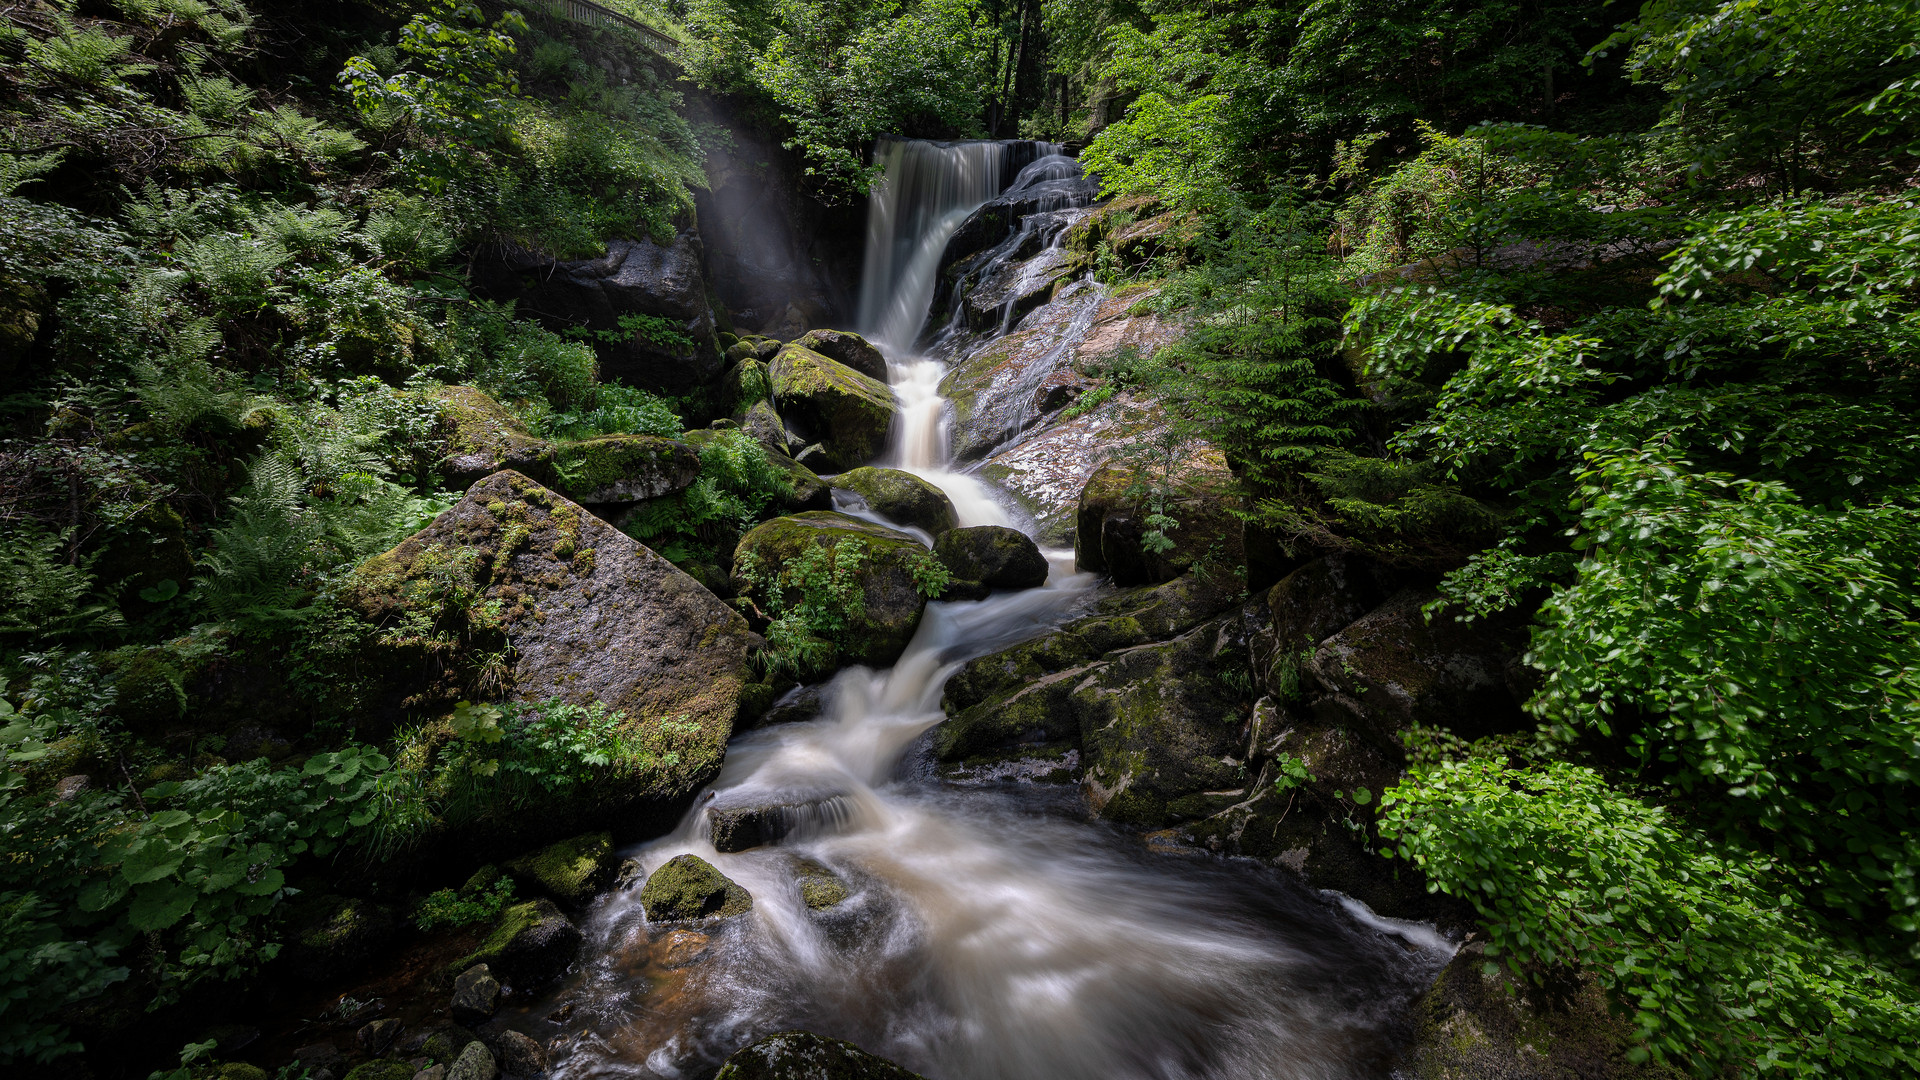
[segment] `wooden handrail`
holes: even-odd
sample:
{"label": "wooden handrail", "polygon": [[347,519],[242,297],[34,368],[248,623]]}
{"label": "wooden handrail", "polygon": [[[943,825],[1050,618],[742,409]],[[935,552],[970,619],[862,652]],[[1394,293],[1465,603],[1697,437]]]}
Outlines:
{"label": "wooden handrail", "polygon": [[545,0],[546,6],[558,16],[580,23],[622,26],[639,32],[652,40],[661,52],[669,54],[677,53],[681,43],[675,38],[630,17],[588,0]]}

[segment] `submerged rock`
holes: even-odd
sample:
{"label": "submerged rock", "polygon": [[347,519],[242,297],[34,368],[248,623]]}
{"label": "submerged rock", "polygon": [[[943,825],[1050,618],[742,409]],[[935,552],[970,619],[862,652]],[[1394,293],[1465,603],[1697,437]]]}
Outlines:
{"label": "submerged rock", "polygon": [[519,990],[537,989],[557,980],[573,962],[583,941],[581,933],[551,901],[540,899],[510,907],[501,915],[490,935],[475,952],[452,965],[453,969],[464,971],[480,963]]}
{"label": "submerged rock", "polygon": [[[572,803],[546,805],[536,814],[492,814],[488,827],[522,836],[556,832],[575,820],[649,800],[662,814],[705,784],[718,768],[748,674],[748,627],[741,617],[691,577],[572,502],[516,473],[502,471],[473,486],[462,500],[415,536],[357,568],[342,595],[345,605],[382,631],[421,618],[444,620],[440,597],[450,588],[470,590],[475,599],[461,651],[443,653],[423,634],[381,634],[368,662],[396,675],[395,691],[409,695],[412,708],[447,707],[460,698],[482,699],[474,657],[511,645],[510,686],[518,700],[601,703],[624,714],[623,733],[645,756],[619,778],[596,784]],[[443,674],[425,685],[415,680],[435,671]]]}
{"label": "submerged rock", "polygon": [[846,802],[842,795],[829,793],[746,805],[712,807],[708,809],[709,837],[716,850],[725,853],[733,853],[776,842],[796,830],[825,821],[839,821],[846,815]]}
{"label": "submerged rock", "polygon": [[795,344],[819,353],[873,379],[883,382],[888,382],[888,373],[885,359],[880,350],[860,335],[847,331],[815,328],[798,339]]}
{"label": "submerged rock", "polygon": [[505,863],[504,868],[522,886],[545,894],[562,903],[576,907],[584,904],[609,885],[618,867],[611,834],[605,831],[569,838]]}
{"label": "submerged rock", "polygon": [[752,898],[746,891],[704,860],[695,855],[683,854],[672,859],[653,872],[641,892],[640,899],[648,920],[653,922],[732,917],[752,909]]}
{"label": "submerged rock", "polygon": [[812,350],[796,345],[789,345],[781,349],[769,366],[774,398],[791,431],[818,443],[826,466],[836,472],[856,468],[877,456],[883,450],[895,409],[894,396],[886,384]]}
{"label": "submerged rock", "polygon": [[552,443],[528,434],[514,417],[490,395],[478,388],[465,386],[441,386],[429,392],[427,396],[439,406],[446,433],[440,470],[451,482],[465,486],[502,469],[511,469],[539,479],[551,479]]}
{"label": "submerged rock", "polygon": [[939,488],[911,473],[893,469],[868,466],[850,470],[832,478],[833,486],[859,494],[873,511],[899,524],[921,528],[935,537],[957,526],[957,513],[949,496]]}
{"label": "submerged rock", "polygon": [[685,443],[656,436],[625,434],[561,444],[553,450],[553,465],[559,492],[579,502],[592,504],[629,503],[666,496],[691,486],[700,476],[701,464],[697,451]]}
{"label": "submerged rock", "polygon": [[902,653],[917,627],[926,602],[916,584],[915,570],[933,556],[911,535],[836,513],[815,511],[763,522],[743,537],[735,551],[733,573],[741,596],[766,609],[775,581],[784,581],[782,594],[791,604],[799,601],[789,571],[808,551],[820,550],[832,555],[845,543],[861,544],[863,555],[852,575],[859,585],[858,601],[849,616],[845,636],[852,660],[878,667],[890,664]]}
{"label": "submerged rock", "polygon": [[769,1036],[729,1056],[714,1080],[920,1080],[919,1075],[862,1050],[850,1043],[796,1030]]}
{"label": "submerged rock", "polygon": [[954,529],[938,536],[933,551],[956,580],[974,581],[991,588],[1023,589],[1037,587],[1046,582],[1049,566],[1034,541],[1016,529],[988,525]]}
{"label": "submerged rock", "polygon": [[829,868],[809,860],[802,860],[799,864],[797,874],[802,901],[812,911],[822,911],[831,909],[844,901],[851,895],[851,891],[843,880]]}

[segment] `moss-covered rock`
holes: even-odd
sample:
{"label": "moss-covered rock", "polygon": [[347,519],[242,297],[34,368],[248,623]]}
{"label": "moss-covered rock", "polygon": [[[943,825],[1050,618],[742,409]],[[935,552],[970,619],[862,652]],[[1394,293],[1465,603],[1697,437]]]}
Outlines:
{"label": "moss-covered rock", "polygon": [[549,900],[539,899],[508,907],[501,915],[486,940],[473,952],[448,966],[449,975],[465,972],[477,965],[486,965],[494,975],[520,991],[542,987],[560,978],[577,955],[583,940],[580,930]]}
{"label": "moss-covered rock", "polygon": [[558,444],[552,456],[558,491],[576,501],[590,504],[629,503],[666,496],[691,486],[700,476],[701,462],[697,451],[685,443],[656,436],[624,434]]}
{"label": "moss-covered rock", "polygon": [[820,446],[827,468],[843,472],[866,463],[882,452],[895,410],[895,399],[887,385],[812,350],[789,344],[778,352],[769,366],[775,401],[790,430]]}
{"label": "moss-covered rock", "polygon": [[[1088,480],[1078,502],[1075,541],[1076,560],[1082,570],[1109,573],[1118,585],[1166,581],[1199,566],[1217,573],[1244,573],[1245,559],[1244,527],[1236,514],[1238,499],[1224,457],[1210,446],[1193,449],[1167,476],[1142,476],[1123,464],[1110,464],[1096,471]],[[1172,548],[1155,551],[1148,540],[1154,488],[1164,488],[1165,512],[1179,524],[1161,532]]]}
{"label": "moss-covered rock", "polygon": [[391,909],[365,899],[326,895],[298,897],[289,905],[286,914],[290,940],[282,955],[282,962],[303,979],[334,979],[364,965],[396,938],[400,927]]}
{"label": "moss-covered rock", "polygon": [[417,1069],[408,1062],[390,1059],[375,1059],[357,1065],[346,1074],[344,1080],[411,1080]]}
{"label": "moss-covered rock", "polygon": [[763,399],[753,403],[734,418],[736,425],[772,454],[786,456],[792,448],[790,437],[783,422],[769,401]]}
{"label": "moss-covered rock", "polygon": [[1261,625],[1250,641],[1256,682],[1263,692],[1290,698],[1299,697],[1300,666],[1315,647],[1380,604],[1394,591],[1390,573],[1361,557],[1335,554],[1316,559],[1286,575],[1270,589],[1255,610]]}
{"label": "moss-covered rock", "polygon": [[1102,661],[1075,688],[1071,698],[1080,723],[1085,785],[1091,807],[1101,818],[1149,827],[1171,821],[1170,804],[1192,795],[1242,795],[1249,780],[1241,734],[1250,708],[1233,685],[1235,675],[1244,680],[1248,661],[1237,615],[1198,626],[1171,641],[1123,650]]}
{"label": "moss-covered rock", "polygon": [[1033,540],[1017,530],[1001,526],[988,525],[953,529],[937,536],[933,551],[956,580],[976,581],[990,588],[1026,589],[1043,585],[1048,577],[1048,563]]}
{"label": "moss-covered rock", "polygon": [[602,831],[583,835],[560,841],[506,863],[505,868],[523,888],[546,895],[564,904],[575,906],[583,905],[610,884],[619,864],[610,833]]}
{"label": "moss-covered rock", "polygon": [[668,861],[650,875],[641,892],[640,899],[648,919],[655,922],[731,917],[751,910],[752,898],[746,891],[704,860],[695,855],[683,854]]}
{"label": "moss-covered rock", "polygon": [[113,701],[113,712],[129,729],[144,733],[156,732],[180,720],[187,708],[186,675],[171,650],[164,646],[126,647],[111,654],[106,665],[111,673],[115,690]]}
{"label": "moss-covered rock", "polygon": [[8,274],[0,275],[0,380],[11,381],[12,377],[26,362],[53,307],[51,296],[42,285]]}
{"label": "moss-covered rock", "polygon": [[[473,486],[461,501],[412,538],[359,566],[341,594],[344,605],[383,632],[372,640],[370,662],[410,679],[439,670],[464,671],[480,665],[473,653],[512,644],[490,669],[496,682],[504,672],[514,698],[603,704],[624,714],[623,726],[634,752],[609,779],[531,812],[504,808],[487,818],[489,830],[537,840],[614,808],[647,803],[667,813],[717,773],[743,687],[750,681],[747,660],[749,633],[745,621],[691,577],[572,502],[516,473],[501,472]],[[449,708],[456,696],[481,699],[485,669],[459,681],[399,683],[416,708]],[[466,642],[449,645],[404,629],[424,623],[446,629],[456,616],[467,619]]]}
{"label": "moss-covered rock", "polygon": [[1549,1005],[1537,989],[1520,983],[1501,965],[1489,963],[1482,944],[1465,945],[1413,1007],[1415,1033],[1393,1073],[1411,1080],[1499,1080],[1539,1077],[1579,1077],[1583,1080],[1680,1080],[1685,1074],[1672,1066],[1652,1061],[1633,1063],[1628,1056],[1635,1046],[1634,1026],[1627,1017],[1610,1010],[1604,993],[1589,976],[1578,979]]}
{"label": "moss-covered rock", "polygon": [[748,357],[735,362],[722,376],[717,391],[722,412],[737,416],[755,403],[766,400],[772,391],[768,365],[760,359]]}
{"label": "moss-covered rock", "polygon": [[951,500],[940,488],[913,474],[899,470],[867,466],[850,470],[833,477],[833,486],[856,493],[865,501],[870,509],[896,523],[919,528],[936,537],[957,526],[957,513]]}
{"label": "moss-covered rock", "polygon": [[466,1045],[448,1068],[446,1080],[496,1080],[499,1074],[497,1063],[490,1049],[481,1042],[476,1041]]}
{"label": "moss-covered rock", "polygon": [[851,892],[846,883],[829,868],[809,860],[802,860],[797,867],[797,875],[802,901],[810,910],[823,911],[838,905],[850,896]]}
{"label": "moss-covered rock", "polygon": [[1323,724],[1346,726],[1392,753],[1399,750],[1399,733],[1414,725],[1445,727],[1468,738],[1521,730],[1530,724],[1509,681],[1510,672],[1526,644],[1526,628],[1518,618],[1460,622],[1453,611],[1441,611],[1430,622],[1422,610],[1438,593],[1410,587],[1317,646],[1305,667],[1315,692],[1311,708]]}
{"label": "moss-covered rock", "polygon": [[842,643],[852,661],[883,667],[897,659],[917,629],[926,601],[915,581],[915,570],[933,557],[912,535],[830,511],[813,511],[763,522],[742,538],[735,551],[733,574],[741,596],[765,610],[775,607],[772,594],[777,586],[788,605],[800,602],[791,574],[792,565],[810,550],[821,549],[837,554],[842,544],[860,544],[863,555],[853,575],[859,586],[858,604],[847,621]]}
{"label": "moss-covered rock", "polygon": [[888,382],[888,373],[885,359],[880,350],[858,334],[849,331],[826,329],[816,329],[810,331],[797,340],[795,344],[821,354],[873,379],[883,382]]}
{"label": "moss-covered rock", "polygon": [[747,335],[728,347],[725,353],[725,361],[730,364],[737,364],[746,360],[756,360],[764,364],[772,359],[782,347],[782,342],[777,338],[761,335]]}
{"label": "moss-covered rock", "polygon": [[427,396],[439,406],[443,422],[444,452],[440,470],[454,485],[467,485],[502,469],[511,469],[542,481],[553,480],[551,468],[552,444],[525,431],[513,415],[482,389],[465,386],[445,386],[429,391]]}
{"label": "moss-covered rock", "polygon": [[850,1043],[805,1032],[795,1031],[768,1036],[730,1056],[722,1066],[714,1080],[919,1080],[919,1075],[862,1050]]}
{"label": "moss-covered rock", "polygon": [[143,508],[114,533],[92,568],[101,582],[120,584],[122,608],[131,618],[155,609],[159,604],[142,599],[141,591],[164,587],[163,583],[171,581],[179,592],[185,592],[197,570],[188,541],[185,522],[178,509],[162,502]]}

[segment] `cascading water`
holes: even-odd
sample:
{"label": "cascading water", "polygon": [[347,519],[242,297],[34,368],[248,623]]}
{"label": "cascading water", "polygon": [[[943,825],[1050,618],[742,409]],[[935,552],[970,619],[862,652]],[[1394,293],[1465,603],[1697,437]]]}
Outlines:
{"label": "cascading water", "polygon": [[[739,737],[710,793],[676,832],[633,853],[648,872],[680,853],[699,854],[753,894],[750,915],[690,929],[648,926],[634,889],[603,898],[589,925],[593,955],[565,988],[519,1016],[517,1024],[553,1047],[557,1076],[689,1077],[702,1074],[731,1052],[771,1032],[799,1027],[850,1040],[938,1080],[1156,1080],[1178,1078],[1354,1078],[1383,1075],[1395,1041],[1395,1016],[1444,953],[1444,943],[1338,905],[1265,868],[1146,853],[1134,839],[1085,821],[1073,793],[1048,785],[961,786],[936,780],[912,748],[941,719],[941,687],[962,662],[1035,635],[1085,609],[1097,582],[1073,571],[1070,552],[1050,552],[1051,576],[1043,588],[929,606],[916,637],[892,670],[848,669],[830,683],[820,717]],[[912,353],[944,238],[970,209],[996,194],[979,179],[995,171],[993,145],[886,144],[880,154],[897,171],[874,204],[863,305],[903,403],[890,460],[935,482],[954,497],[961,525],[1008,523],[987,486],[947,467],[937,364]],[[707,838],[714,808],[787,806],[778,844],[722,855]],[[852,895],[822,912],[805,904],[801,881],[822,867],[840,878]]]}

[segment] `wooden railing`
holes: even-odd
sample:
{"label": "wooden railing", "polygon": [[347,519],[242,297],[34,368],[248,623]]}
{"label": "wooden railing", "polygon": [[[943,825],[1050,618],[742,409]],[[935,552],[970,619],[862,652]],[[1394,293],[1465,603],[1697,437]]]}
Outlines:
{"label": "wooden railing", "polygon": [[656,52],[669,57],[677,56],[680,46],[677,39],[628,16],[587,0],[545,0],[545,6],[558,17],[589,25],[615,25],[636,31],[646,38],[650,47]]}

